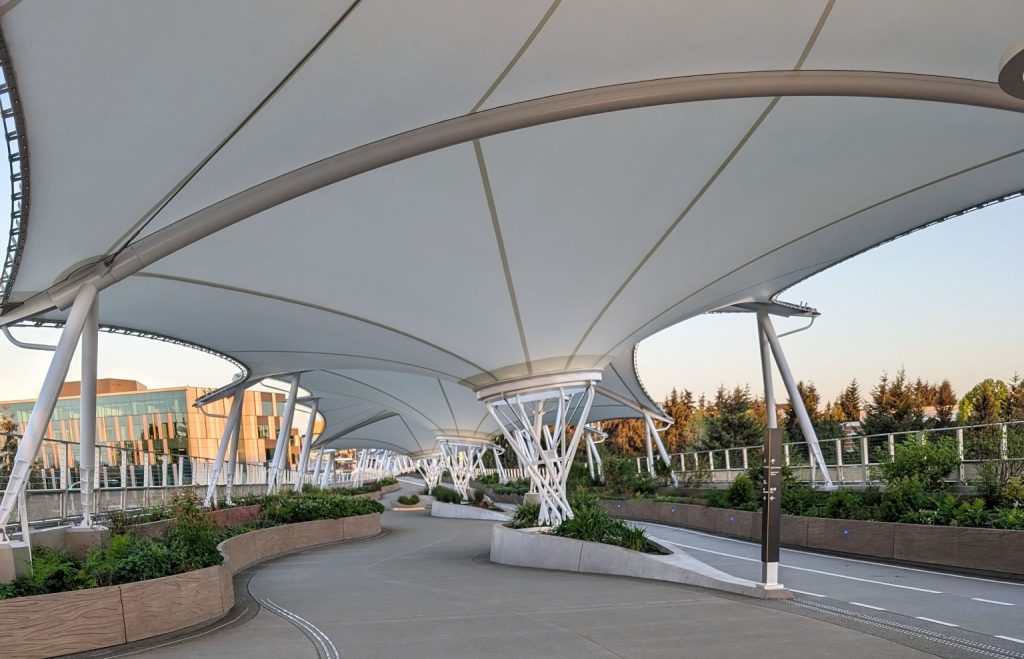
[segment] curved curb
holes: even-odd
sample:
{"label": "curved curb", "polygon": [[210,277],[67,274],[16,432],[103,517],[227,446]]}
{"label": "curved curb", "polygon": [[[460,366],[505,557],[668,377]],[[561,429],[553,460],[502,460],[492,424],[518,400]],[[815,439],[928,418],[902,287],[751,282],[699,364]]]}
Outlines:
{"label": "curved curb", "polygon": [[529,529],[512,529],[496,523],[493,527],[490,558],[492,562],[508,565],[574,572],[623,576],[662,581],[700,587],[762,599],[792,599],[792,593],[788,589],[769,590],[759,589],[754,582],[728,575],[655,538],[648,538],[657,546],[668,553],[664,555],[647,554],[609,545],[548,535],[539,528]]}

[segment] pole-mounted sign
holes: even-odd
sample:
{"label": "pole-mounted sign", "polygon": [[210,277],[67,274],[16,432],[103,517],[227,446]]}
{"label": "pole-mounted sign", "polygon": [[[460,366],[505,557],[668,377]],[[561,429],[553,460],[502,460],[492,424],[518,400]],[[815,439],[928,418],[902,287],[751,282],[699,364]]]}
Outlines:
{"label": "pole-mounted sign", "polygon": [[779,543],[780,539],[782,479],[782,431],[777,428],[770,428],[766,430],[763,452],[764,458],[762,500],[762,580],[761,587],[767,589],[778,589],[783,587],[778,581]]}

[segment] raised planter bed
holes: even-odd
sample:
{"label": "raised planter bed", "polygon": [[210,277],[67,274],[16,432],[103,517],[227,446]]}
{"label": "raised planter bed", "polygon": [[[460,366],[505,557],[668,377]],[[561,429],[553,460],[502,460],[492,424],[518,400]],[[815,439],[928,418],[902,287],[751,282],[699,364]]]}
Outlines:
{"label": "raised planter bed", "polygon": [[0,628],[4,629],[4,655],[25,658],[43,657],[89,651],[157,636],[218,619],[234,606],[233,575],[252,564],[300,549],[332,542],[370,537],[381,534],[380,513],[300,523],[253,531],[226,540],[217,547],[225,559],[221,565],[161,578],[107,587],[19,598],[0,601]]}
{"label": "raised planter bed", "polygon": [[790,599],[793,595],[786,589],[766,590],[758,588],[754,582],[733,577],[695,559],[684,552],[651,536],[650,541],[666,553],[662,554],[644,553],[604,544],[559,537],[543,533],[541,529],[512,529],[497,523],[492,530],[490,561],[503,564],[544,569],[635,577],[703,587],[765,599]]}
{"label": "raised planter bed", "polygon": [[[1024,531],[923,525],[782,515],[781,544],[793,548],[818,550],[832,553],[965,571],[1014,579],[1024,579]],[[626,519],[659,523],[721,534],[753,541],[761,540],[761,513],[634,499],[630,500],[602,500],[601,504],[611,515]]]}
{"label": "raised planter bed", "polygon": [[499,521],[508,521],[512,517],[508,514],[503,512],[491,510],[468,504],[454,504],[441,502],[434,500],[431,505],[431,515],[434,517]]}

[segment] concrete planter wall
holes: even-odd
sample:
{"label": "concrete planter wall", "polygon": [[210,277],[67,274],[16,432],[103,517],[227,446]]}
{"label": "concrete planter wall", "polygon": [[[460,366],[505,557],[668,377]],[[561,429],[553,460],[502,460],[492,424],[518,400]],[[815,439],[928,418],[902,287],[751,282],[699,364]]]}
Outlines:
{"label": "concrete planter wall", "polygon": [[490,561],[503,564],[543,569],[635,577],[703,587],[765,599],[788,599],[792,597],[790,591],[783,589],[767,591],[757,588],[753,582],[733,577],[697,560],[680,550],[651,538],[666,553],[662,555],[644,553],[604,544],[548,535],[539,529],[512,529],[496,523],[492,528]]}
{"label": "concrete planter wall", "polygon": [[[970,571],[1017,579],[1024,578],[1024,532],[991,529],[936,526],[782,515],[781,543],[787,547],[819,550],[847,555]],[[621,518],[652,522],[711,532],[754,541],[761,540],[761,513],[643,500],[604,500],[600,503],[612,515]]]}
{"label": "concrete planter wall", "polygon": [[225,560],[221,565],[162,578],[114,586],[0,601],[0,628],[4,629],[3,656],[15,656],[27,659],[88,651],[149,638],[218,619],[234,607],[233,575],[252,564],[299,549],[327,543],[375,536],[381,532],[379,512],[368,515],[331,520],[321,520],[263,529],[230,538],[218,546]]}
{"label": "concrete planter wall", "polygon": [[453,504],[434,500],[431,505],[431,515],[434,517],[468,519],[499,521],[508,521],[511,517],[509,514],[497,511],[490,510],[471,505]]}

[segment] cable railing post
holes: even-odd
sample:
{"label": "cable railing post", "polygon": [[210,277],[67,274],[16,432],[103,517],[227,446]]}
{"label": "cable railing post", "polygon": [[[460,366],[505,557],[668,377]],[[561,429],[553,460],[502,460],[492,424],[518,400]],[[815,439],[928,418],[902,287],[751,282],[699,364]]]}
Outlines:
{"label": "cable railing post", "polygon": [[836,466],[838,473],[838,479],[840,483],[845,483],[843,472],[842,443],[841,439],[835,439],[836,462]]}
{"label": "cable railing post", "polygon": [[965,483],[965,459],[964,440],[963,427],[956,429],[956,440],[959,463],[958,476],[958,481],[961,485]]}
{"label": "cable railing post", "polygon": [[890,460],[895,459],[895,436],[892,432],[887,435],[888,454],[889,453]]}
{"label": "cable railing post", "polygon": [[1003,422],[1000,426],[1000,460],[1008,460],[1008,441],[1007,424]]}
{"label": "cable railing post", "polygon": [[744,471],[749,469],[748,456],[748,447],[742,447],[742,462]]}

